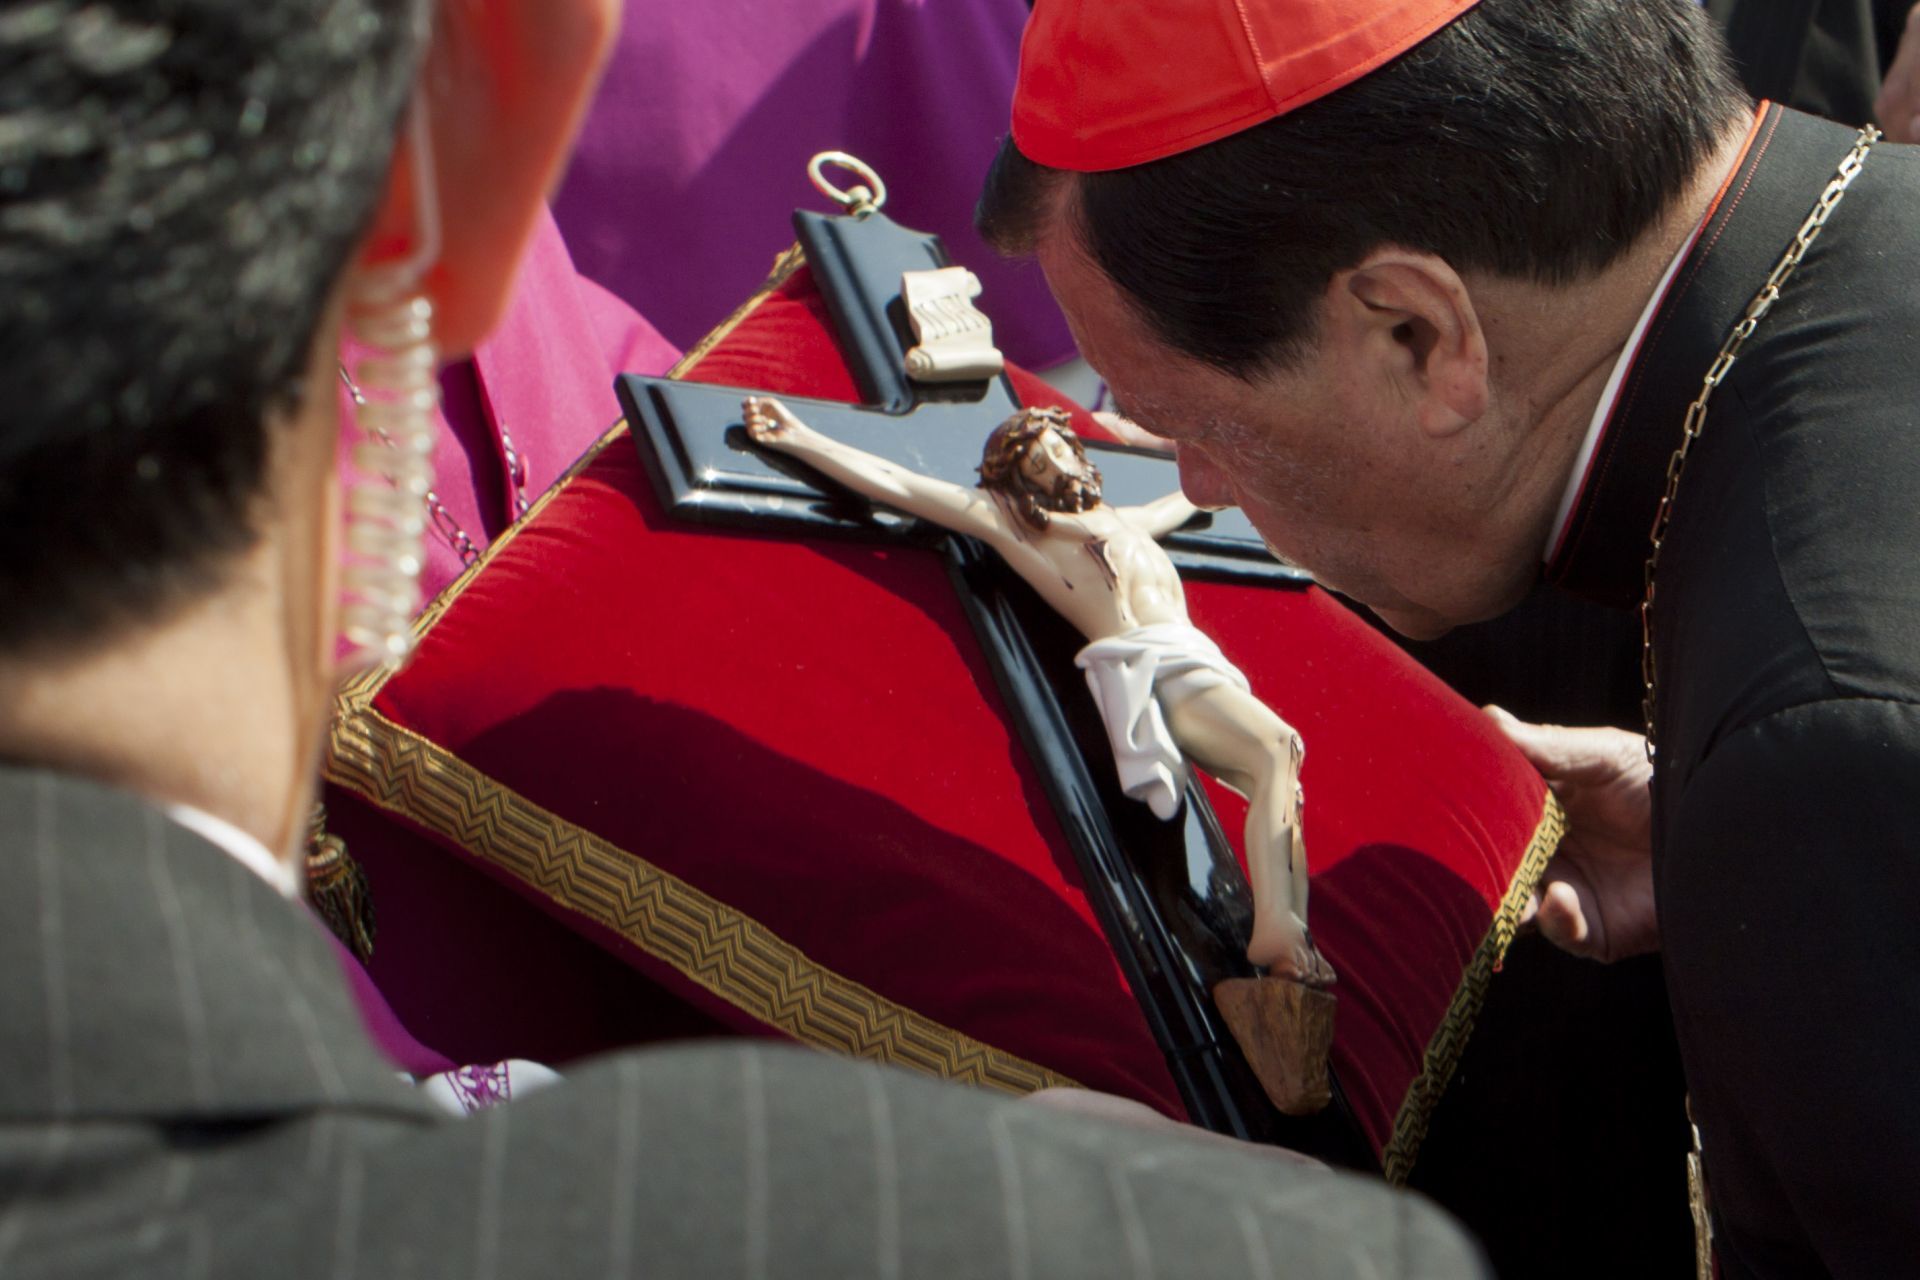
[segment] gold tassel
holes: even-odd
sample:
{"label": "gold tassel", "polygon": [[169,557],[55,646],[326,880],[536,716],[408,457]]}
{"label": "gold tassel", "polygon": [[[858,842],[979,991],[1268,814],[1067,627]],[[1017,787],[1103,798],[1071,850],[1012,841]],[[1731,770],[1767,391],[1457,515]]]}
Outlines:
{"label": "gold tassel", "polygon": [[1697,1280],[1714,1280],[1713,1235],[1700,1132],[1693,1120],[1690,1095],[1686,1099],[1686,1111],[1691,1133],[1692,1149],[1687,1158],[1689,1201],[1695,1236],[1695,1269]]}
{"label": "gold tassel", "polygon": [[376,925],[368,878],[360,865],[350,857],[343,840],[326,832],[324,805],[315,804],[306,857],[309,904],[335,935],[364,965],[373,953]]}

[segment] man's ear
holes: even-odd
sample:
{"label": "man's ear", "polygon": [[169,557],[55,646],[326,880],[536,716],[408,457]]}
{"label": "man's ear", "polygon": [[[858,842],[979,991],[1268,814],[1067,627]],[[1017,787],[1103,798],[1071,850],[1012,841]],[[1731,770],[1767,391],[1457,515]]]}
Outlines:
{"label": "man's ear", "polygon": [[1484,331],[1466,284],[1448,263],[1433,255],[1384,247],[1371,253],[1358,267],[1335,276],[1328,294],[1328,324],[1371,377],[1384,378],[1402,401],[1415,407],[1418,428],[1432,437],[1451,435],[1485,415],[1489,402],[1488,350]]}
{"label": "man's ear", "polygon": [[[440,253],[424,284],[435,309],[435,342],[444,355],[464,355],[486,335],[504,310],[523,248],[560,173],[618,25],[619,0],[442,0],[416,98],[426,109],[440,224]],[[412,146],[403,120],[387,190],[361,251],[365,262],[404,257],[417,240]]]}

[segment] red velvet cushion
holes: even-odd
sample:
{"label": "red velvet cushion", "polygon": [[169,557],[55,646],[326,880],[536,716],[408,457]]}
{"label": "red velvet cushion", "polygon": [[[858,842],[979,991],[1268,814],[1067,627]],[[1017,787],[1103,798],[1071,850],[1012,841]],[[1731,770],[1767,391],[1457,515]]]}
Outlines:
{"label": "red velvet cushion", "polygon": [[[429,613],[418,657],[399,677],[351,690],[329,764],[336,785],[386,811],[638,972],[635,1001],[670,993],[719,1023],[1016,1090],[1063,1077],[1181,1113],[1170,1077],[1083,893],[1075,866],[936,553],[809,538],[761,537],[691,526],[661,512],[631,440],[618,431]],[[1390,1175],[1403,1176],[1525,892],[1558,835],[1557,815],[1537,776],[1472,709],[1321,591],[1192,583],[1191,613],[1310,745],[1304,775],[1314,932],[1339,974],[1335,1068]],[[683,365],[690,379],[852,401],[856,392],[804,267],[773,286]],[[1211,795],[1236,843],[1245,806],[1217,786]],[[1027,402],[1061,399],[1030,375],[1014,374]]]}

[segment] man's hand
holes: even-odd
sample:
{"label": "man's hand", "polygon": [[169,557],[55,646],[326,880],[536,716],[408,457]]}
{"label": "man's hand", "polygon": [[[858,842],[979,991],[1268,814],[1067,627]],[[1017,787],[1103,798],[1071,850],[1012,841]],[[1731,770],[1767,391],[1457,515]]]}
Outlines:
{"label": "man's hand", "polygon": [[1495,706],[1486,712],[1543,776],[1567,813],[1568,831],[1524,917],[1565,951],[1610,962],[1660,949],[1651,875],[1651,771],[1642,736],[1613,729],[1575,729],[1523,723]]}
{"label": "man's hand", "polygon": [[1910,12],[1895,58],[1883,81],[1883,87],[1876,101],[1875,113],[1890,141],[1907,143],[1920,142],[1920,4],[1916,4]]}

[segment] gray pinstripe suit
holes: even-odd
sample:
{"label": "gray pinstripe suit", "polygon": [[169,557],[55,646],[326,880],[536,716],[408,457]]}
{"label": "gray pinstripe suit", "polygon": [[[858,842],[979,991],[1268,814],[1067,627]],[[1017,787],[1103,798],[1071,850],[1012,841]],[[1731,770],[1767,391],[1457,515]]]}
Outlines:
{"label": "gray pinstripe suit", "polygon": [[993,1277],[1263,1276],[1448,1277],[1481,1274],[1474,1248],[1432,1208],[1379,1186],[1185,1140],[1127,1130],[799,1051],[734,1046],[685,1048],[612,1058],[582,1069],[566,1085],[467,1121],[444,1120],[401,1084],[365,1038],[332,954],[314,925],[235,860],[129,796],[49,774],[0,769],[0,1276],[405,1278],[626,1276]]}

